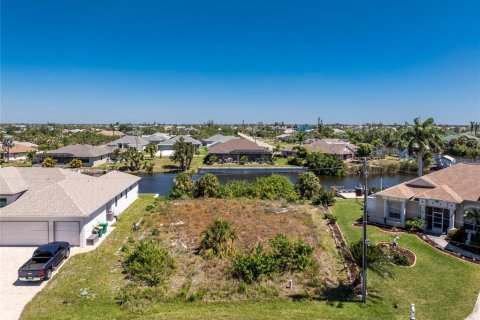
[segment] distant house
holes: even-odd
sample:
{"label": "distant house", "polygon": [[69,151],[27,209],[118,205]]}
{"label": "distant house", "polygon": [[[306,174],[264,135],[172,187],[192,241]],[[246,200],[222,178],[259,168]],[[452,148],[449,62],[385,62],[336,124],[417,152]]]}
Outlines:
{"label": "distant house", "polygon": [[211,147],[208,152],[209,155],[215,155],[220,162],[239,162],[242,156],[247,156],[250,162],[270,162],[272,157],[272,153],[253,142],[245,139],[233,139],[226,142],[217,144]]}
{"label": "distant house", "polygon": [[131,148],[131,147],[135,148],[139,151],[143,151],[150,141],[147,140],[139,136],[127,135],[106,144],[107,146],[120,149],[120,150],[125,149]]}
{"label": "distant house", "polygon": [[174,150],[173,145],[177,142],[182,138],[183,138],[186,143],[195,145],[196,148],[199,148],[202,144],[201,142],[187,135],[179,135],[159,143],[158,146],[159,150],[158,155],[161,157],[165,156],[169,156],[173,154]]}
{"label": "distant house", "polygon": [[312,130],[314,129],[306,126],[301,126],[294,129],[296,130],[294,131],[299,132],[301,131],[308,132],[314,131]]}
{"label": "distant house", "polygon": [[76,144],[67,146],[54,150],[47,151],[39,156],[43,159],[46,157],[51,157],[55,159],[57,165],[66,165],[74,159],[78,159],[82,161],[82,165],[85,167],[91,167],[100,165],[106,163],[115,158],[114,147],[102,146],[94,146],[83,144]]}
{"label": "distant house", "polygon": [[456,134],[444,136],[444,140],[448,142],[453,139],[457,139],[474,140],[480,140],[480,138],[474,135],[467,133],[464,133],[460,134]]}
{"label": "distant house", "polygon": [[[340,139],[323,139],[319,140],[313,140],[310,142],[301,146],[312,152],[321,152],[327,154],[332,154],[337,156],[343,160],[354,159],[358,148],[357,146],[352,144],[346,140]],[[295,152],[292,147],[287,147],[282,150],[282,154],[285,156],[291,155],[295,155]]]}
{"label": "distant house", "polygon": [[[15,141],[13,146],[9,151],[9,161],[22,161],[26,159],[26,154],[31,151],[38,151],[38,145],[32,143],[26,142],[21,142]],[[0,159],[5,159],[6,157],[6,153],[3,148],[2,144],[0,142]]]}
{"label": "distant house", "polygon": [[120,137],[124,136],[124,133],[118,130],[112,131],[114,130],[101,130],[97,132],[97,134],[110,137],[114,137],[116,136]]}
{"label": "distant house", "polygon": [[294,136],[291,134],[280,134],[282,135],[278,135],[276,138],[281,141],[285,142],[286,141],[290,141],[294,139]]}
{"label": "distant house", "polygon": [[461,163],[403,183],[380,192],[375,195],[377,205],[368,208],[368,217],[370,221],[404,228],[406,219],[420,218],[425,221],[425,229],[430,232],[437,233],[443,233],[450,229],[465,226],[468,232],[473,232],[475,221],[464,221],[464,213],[466,209],[471,208],[480,209],[480,164],[465,164]]}
{"label": "distant house", "polygon": [[347,133],[343,130],[337,128],[333,128],[333,132],[336,134],[344,134]]}
{"label": "distant house", "polygon": [[223,143],[229,141],[233,139],[239,139],[238,137],[232,136],[226,136],[219,134],[217,134],[215,135],[203,140],[203,144],[208,148],[209,148],[218,143]]}

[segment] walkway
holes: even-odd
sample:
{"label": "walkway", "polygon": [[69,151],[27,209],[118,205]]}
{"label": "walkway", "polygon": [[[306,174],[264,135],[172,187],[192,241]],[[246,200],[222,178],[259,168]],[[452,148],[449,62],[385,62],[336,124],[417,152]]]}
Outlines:
{"label": "walkway", "polygon": [[460,254],[463,256],[474,259],[478,261],[480,261],[480,255],[472,253],[451,244],[447,241],[445,239],[446,236],[444,235],[437,236],[433,235],[427,235],[427,237],[433,241],[438,245],[447,250],[453,252]]}
{"label": "walkway", "polygon": [[476,304],[473,311],[465,320],[480,320],[480,292],[479,295],[477,299]]}
{"label": "walkway", "polygon": [[264,142],[260,141],[259,140],[247,135],[242,133],[238,133],[239,136],[247,140],[254,142],[259,146],[267,149],[271,151],[275,148],[271,145]]}

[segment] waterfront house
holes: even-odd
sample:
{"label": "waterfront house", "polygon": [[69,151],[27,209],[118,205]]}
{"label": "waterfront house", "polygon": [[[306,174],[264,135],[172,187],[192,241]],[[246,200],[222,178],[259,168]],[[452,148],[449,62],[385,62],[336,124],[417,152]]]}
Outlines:
{"label": "waterfront house", "polygon": [[139,151],[143,151],[150,141],[147,140],[139,136],[127,135],[106,144],[107,146],[122,150],[125,149],[131,148],[135,148]]}
{"label": "waterfront house", "polygon": [[264,148],[261,147],[254,142],[244,139],[233,139],[226,142],[217,144],[210,148],[208,152],[209,155],[215,155],[219,162],[240,162],[240,160],[243,156],[247,156],[250,162],[271,162],[272,153]]}
{"label": "waterfront house", "polygon": [[[15,141],[13,146],[9,150],[9,161],[22,161],[26,159],[26,156],[28,152],[33,151],[38,151],[38,145],[32,143]],[[6,152],[3,148],[2,144],[0,142],[0,159],[5,159],[6,157]]]}
{"label": "waterfront house", "polygon": [[82,167],[92,167],[100,165],[106,163],[115,158],[115,148],[106,146],[94,146],[83,144],[77,144],[75,145],[70,145],[54,150],[47,151],[39,156],[42,160],[46,157],[51,157],[56,160],[56,165],[66,165],[74,159],[78,159],[82,161]]}
{"label": "waterfront house", "polygon": [[163,141],[158,144],[158,148],[159,150],[158,154],[160,157],[165,156],[167,157],[173,154],[174,150],[173,146],[177,142],[182,138],[188,144],[192,144],[198,149],[202,144],[201,142],[195,139],[188,135],[178,135],[176,136],[171,138],[167,140]]}
{"label": "waterfront house", "polygon": [[369,212],[369,221],[404,228],[406,219],[420,218],[425,220],[425,230],[434,233],[445,233],[448,229],[457,228],[464,225],[472,232],[473,228],[471,221],[464,221],[464,213],[467,208],[480,208],[480,164],[466,164],[460,163],[384,190],[375,195],[375,203],[367,207]]}
{"label": "waterfront house", "polygon": [[[338,139],[323,139],[319,140],[310,140],[309,143],[302,145],[301,146],[312,152],[319,152],[327,154],[332,154],[338,156],[340,159],[345,160],[354,159],[358,148],[356,145],[351,144],[348,140]],[[292,146],[282,148],[282,155],[287,156],[293,155],[295,157],[296,153]]]}

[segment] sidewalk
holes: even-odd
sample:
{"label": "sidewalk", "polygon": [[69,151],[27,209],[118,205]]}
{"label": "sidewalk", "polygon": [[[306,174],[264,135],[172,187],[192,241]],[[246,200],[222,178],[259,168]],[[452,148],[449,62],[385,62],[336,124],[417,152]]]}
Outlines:
{"label": "sidewalk", "polygon": [[453,252],[460,254],[463,256],[474,259],[478,261],[480,261],[480,255],[472,253],[449,243],[449,242],[445,240],[445,235],[436,236],[434,235],[426,235],[427,237],[433,241],[438,245],[447,250]]}

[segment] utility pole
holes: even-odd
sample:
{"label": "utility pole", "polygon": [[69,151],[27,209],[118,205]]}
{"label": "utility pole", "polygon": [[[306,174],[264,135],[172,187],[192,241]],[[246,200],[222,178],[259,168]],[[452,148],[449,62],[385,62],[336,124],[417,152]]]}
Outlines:
{"label": "utility pole", "polygon": [[367,157],[364,157],[363,171],[364,177],[364,195],[363,218],[363,223],[362,221],[363,228],[362,251],[362,303],[364,304],[366,303],[367,273],[367,263],[366,259],[367,243],[367,192],[367,179],[368,175],[367,168]]}

